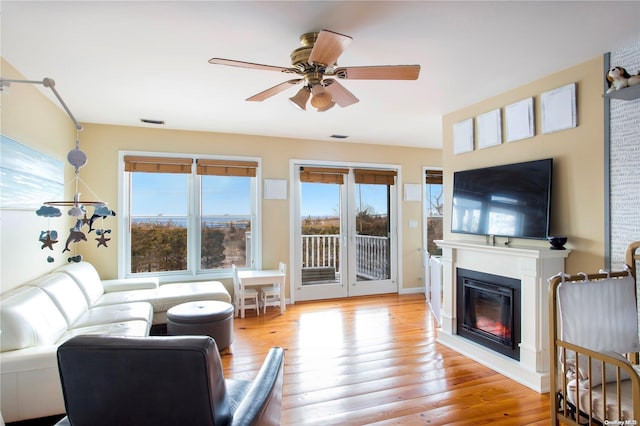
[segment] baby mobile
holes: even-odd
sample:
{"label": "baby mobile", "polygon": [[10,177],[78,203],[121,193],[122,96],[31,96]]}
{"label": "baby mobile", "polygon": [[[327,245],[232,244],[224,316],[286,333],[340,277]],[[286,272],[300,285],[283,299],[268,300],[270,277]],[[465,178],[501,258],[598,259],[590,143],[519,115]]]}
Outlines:
{"label": "baby mobile", "polygon": [[[24,80],[4,79],[0,78],[0,88],[9,87],[11,83],[20,83],[41,84],[45,87],[50,88],[66,112],[74,123],[76,128],[76,146],[67,154],[67,160],[75,169],[74,181],[75,191],[73,201],[47,201],[35,212],[39,216],[48,218],[61,217],[62,213],[59,207],[70,207],[66,214],[75,219],[75,224],[70,229],[62,253],[69,253],[68,262],[78,262],[82,261],[82,256],[75,253],[75,246],[73,252],[70,245],[82,241],[88,241],[88,234],[94,233],[98,248],[102,246],[107,247],[107,243],[111,240],[108,236],[112,231],[104,226],[104,219],[116,215],[115,211],[108,208],[107,203],[100,201],[80,201],[79,185],[81,181],[88,188],[85,182],[80,179],[79,169],[87,163],[87,156],[79,147],[79,132],[82,128],[69,109],[55,88],[55,81],[50,78],[45,78],[41,81],[33,80]],[[38,238],[42,250],[49,249],[53,252],[55,244],[59,243],[59,233],[49,225],[46,230],[41,231]],[[47,261],[52,263],[55,259],[49,254]]]}
{"label": "baby mobile", "polygon": [[[79,140],[77,140],[75,148],[68,153],[67,160],[74,168],[74,180],[75,193],[73,201],[47,201],[36,211],[36,215],[49,218],[62,216],[62,211],[57,207],[70,207],[67,214],[75,219],[75,225],[70,230],[62,253],[71,252],[70,244],[88,240],[87,234],[95,232],[97,247],[108,247],[107,243],[112,239],[106,236],[111,233],[111,229],[104,228],[104,219],[116,215],[115,211],[108,208],[106,203],[101,201],[80,201],[79,183],[81,182],[88,188],[87,184],[79,177],[79,169],[87,163],[87,156],[79,147]],[[57,230],[49,228],[40,232],[39,239],[42,249],[48,248],[54,250],[53,245],[59,242]],[[70,262],[79,262],[83,259],[81,255],[72,255],[66,259]],[[55,260],[52,256],[48,256],[46,261],[51,262]],[[93,209],[89,217],[88,207]],[[83,228],[87,228],[86,235]],[[95,226],[97,221],[100,226]]]}

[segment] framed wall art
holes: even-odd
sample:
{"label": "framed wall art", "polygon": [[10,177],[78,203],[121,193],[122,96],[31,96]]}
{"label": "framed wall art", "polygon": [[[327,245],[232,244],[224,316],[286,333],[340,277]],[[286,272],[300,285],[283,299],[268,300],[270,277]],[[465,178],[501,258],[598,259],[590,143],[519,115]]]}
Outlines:
{"label": "framed wall art", "polygon": [[478,148],[485,148],[501,144],[502,140],[501,113],[500,109],[497,109],[480,115],[476,118],[478,137]]}
{"label": "framed wall art", "polygon": [[405,183],[404,186],[404,201],[422,201],[422,184],[417,184]]}
{"label": "framed wall art", "polygon": [[473,118],[468,119],[454,124],[453,129],[453,142],[454,154],[459,154],[467,152],[473,151],[474,147],[474,137]]}
{"label": "framed wall art", "polygon": [[572,83],[553,90],[545,92],[541,94],[542,123],[542,133],[549,133],[572,128],[577,126],[576,93],[576,84]]}
{"label": "framed wall art", "polygon": [[529,138],[534,136],[534,108],[533,97],[532,97],[516,102],[505,107],[505,121],[506,141],[511,142]]}
{"label": "framed wall art", "polygon": [[287,179],[264,179],[264,186],[263,199],[272,199],[287,200]]}
{"label": "framed wall art", "polygon": [[0,134],[0,169],[2,176],[0,183],[0,209],[14,209],[35,210],[48,200],[64,199],[64,166],[63,162]]}

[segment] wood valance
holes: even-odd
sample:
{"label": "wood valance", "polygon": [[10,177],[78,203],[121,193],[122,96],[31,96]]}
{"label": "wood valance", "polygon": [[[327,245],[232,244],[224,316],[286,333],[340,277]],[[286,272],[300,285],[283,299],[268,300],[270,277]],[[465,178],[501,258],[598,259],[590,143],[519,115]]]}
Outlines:
{"label": "wood valance", "polygon": [[425,175],[425,183],[428,184],[442,184],[443,182],[443,175],[442,170],[426,170]]}
{"label": "wood valance", "polygon": [[186,174],[191,173],[191,167],[194,160],[190,158],[139,156],[126,155],[124,158],[125,171],[130,172],[164,173],[182,173]]}
{"label": "wood valance", "polygon": [[197,159],[197,174],[202,175],[231,176],[255,177],[257,173],[258,162],[254,161],[217,160],[215,159]]}
{"label": "wood valance", "polygon": [[315,167],[300,167],[300,182],[321,183],[340,184],[344,184],[344,176],[349,173],[349,169],[345,168]]}
{"label": "wood valance", "polygon": [[394,185],[397,174],[396,170],[385,170],[363,169],[354,169],[355,183],[360,184],[371,184]]}

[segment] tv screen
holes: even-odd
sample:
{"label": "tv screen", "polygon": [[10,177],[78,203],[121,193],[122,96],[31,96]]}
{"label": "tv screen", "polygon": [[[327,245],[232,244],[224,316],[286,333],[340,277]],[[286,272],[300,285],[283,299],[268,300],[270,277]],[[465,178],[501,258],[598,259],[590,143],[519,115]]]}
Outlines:
{"label": "tv screen", "polygon": [[451,232],[460,233],[534,239],[546,239],[549,233],[553,159],[543,159],[534,161],[454,172]]}

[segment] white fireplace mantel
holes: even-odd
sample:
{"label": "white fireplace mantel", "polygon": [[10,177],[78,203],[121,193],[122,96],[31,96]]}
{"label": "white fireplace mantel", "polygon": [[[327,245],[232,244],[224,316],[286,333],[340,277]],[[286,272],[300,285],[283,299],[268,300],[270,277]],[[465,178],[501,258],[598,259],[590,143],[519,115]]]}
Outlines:
{"label": "white fireplace mantel", "polygon": [[[546,247],[530,247],[514,245],[489,245],[473,241],[439,240],[435,243],[442,248],[443,282],[443,297],[441,311],[442,320],[437,341],[508,377],[541,393],[549,392],[549,337],[548,286],[547,278],[564,271],[564,263],[571,250],[552,250]],[[518,279],[521,283],[521,327],[520,360],[514,360],[456,334],[456,268],[461,268]]]}

